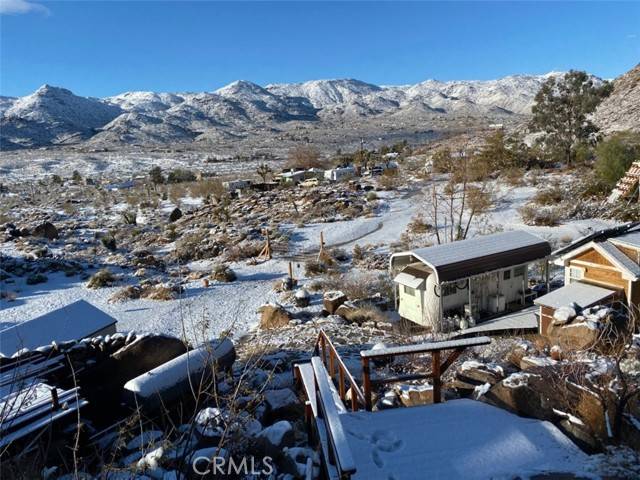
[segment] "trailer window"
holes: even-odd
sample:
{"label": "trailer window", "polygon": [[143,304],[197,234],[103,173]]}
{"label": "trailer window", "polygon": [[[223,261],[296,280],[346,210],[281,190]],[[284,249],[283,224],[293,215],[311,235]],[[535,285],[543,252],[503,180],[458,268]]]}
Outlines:
{"label": "trailer window", "polygon": [[503,273],[503,279],[505,280],[509,280],[511,277],[511,270],[505,270]]}
{"label": "trailer window", "polygon": [[404,286],[404,293],[408,295],[415,296],[415,289],[411,287],[408,286]]}
{"label": "trailer window", "polygon": [[455,284],[446,284],[442,286],[442,295],[445,296],[449,296],[455,294],[457,290]]}
{"label": "trailer window", "polygon": [[523,277],[525,273],[526,267],[524,266],[520,266],[515,268],[514,269],[514,277]]}

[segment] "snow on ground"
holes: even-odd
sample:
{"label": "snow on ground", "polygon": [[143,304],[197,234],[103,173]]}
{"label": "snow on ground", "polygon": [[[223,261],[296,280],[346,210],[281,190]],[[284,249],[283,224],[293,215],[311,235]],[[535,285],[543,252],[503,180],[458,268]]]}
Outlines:
{"label": "snow on ground", "polygon": [[360,412],[348,413],[340,416],[355,461],[358,466],[354,479],[391,479],[404,480],[429,478],[450,479],[526,478],[537,473],[550,472],[582,472],[587,456],[551,423],[517,416],[504,410],[476,401],[463,399],[421,407],[392,409],[379,412]]}
{"label": "snow on ground", "polygon": [[[77,277],[68,278],[61,274],[50,274],[48,283],[31,286],[25,285],[22,278],[8,289],[19,290],[17,299],[13,302],[2,301],[0,312],[0,328],[30,319],[80,299],[85,299],[118,319],[118,330],[150,331],[178,335],[185,333],[191,338],[208,338],[228,329],[239,335],[255,326],[259,318],[256,310],[265,303],[279,300],[273,289],[274,281],[285,276],[287,271],[287,261],[275,259],[255,266],[240,263],[232,265],[239,278],[231,283],[212,282],[209,288],[204,288],[199,280],[188,283],[181,299],[171,301],[133,300],[120,303],[109,303],[108,299],[123,285],[89,291]],[[318,248],[320,232],[324,232],[326,246],[340,246],[350,251],[357,242],[362,245],[370,243],[388,245],[397,242],[413,217],[424,209],[424,200],[418,189],[402,193],[382,192],[378,195],[382,204],[378,216],[297,227],[292,226],[291,250],[296,253],[312,252]],[[598,229],[608,226],[608,222],[597,220],[573,221],[558,227],[529,227],[521,222],[518,211],[536,191],[533,187],[502,188],[501,199],[490,215],[489,223],[506,229],[523,229],[542,236],[550,240],[573,239],[585,234],[590,229]],[[297,262],[294,266],[296,279],[303,277],[304,264]],[[210,269],[211,263],[201,262],[190,267]],[[4,245],[2,250],[9,253],[11,245]],[[188,204],[196,203],[195,199],[189,199]],[[162,206],[168,209],[170,204],[166,202]]]}

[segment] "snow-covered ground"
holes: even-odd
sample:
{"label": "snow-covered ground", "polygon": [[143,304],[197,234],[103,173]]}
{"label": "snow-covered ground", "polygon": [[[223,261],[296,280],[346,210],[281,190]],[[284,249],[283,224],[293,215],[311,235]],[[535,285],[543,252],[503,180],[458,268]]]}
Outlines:
{"label": "snow-covered ground", "polygon": [[[228,283],[213,282],[205,289],[200,281],[188,282],[180,299],[166,301],[157,301],[141,299],[111,304],[108,300],[123,285],[93,290],[87,289],[84,282],[75,277],[65,277],[63,273],[49,274],[49,282],[31,286],[24,284],[24,277],[6,288],[17,292],[17,299],[12,302],[2,301],[0,312],[0,328],[36,317],[56,308],[80,299],[87,300],[116,318],[119,330],[128,330],[162,332],[177,335],[187,334],[191,338],[209,338],[227,330],[240,334],[255,326],[259,318],[256,311],[264,303],[277,301],[277,295],[273,290],[274,282],[287,274],[287,261],[277,258],[254,266],[240,263],[230,265],[238,276],[236,281]],[[379,193],[382,204],[377,216],[352,220],[292,227],[291,251],[298,254],[314,251],[318,247],[321,230],[328,246],[338,245],[350,251],[356,243],[383,245],[382,250],[388,250],[388,245],[397,242],[413,217],[425,209],[423,198],[419,192],[389,193]],[[523,225],[517,210],[536,192],[534,187],[505,188],[500,201],[490,215],[489,222],[506,230],[523,229],[554,241],[566,241],[583,235],[590,229],[600,229],[610,224],[599,220],[573,221],[558,227],[532,227]],[[294,276],[301,279],[304,275],[304,265],[300,259],[294,262]],[[192,269],[208,269],[212,263],[199,262],[191,265]]]}

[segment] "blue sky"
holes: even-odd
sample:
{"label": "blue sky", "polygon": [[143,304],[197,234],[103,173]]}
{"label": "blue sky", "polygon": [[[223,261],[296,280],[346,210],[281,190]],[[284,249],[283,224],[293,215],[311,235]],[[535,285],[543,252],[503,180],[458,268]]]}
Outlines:
{"label": "blue sky", "polygon": [[489,79],[516,73],[545,73],[552,70],[582,69],[610,79],[624,72],[640,62],[640,2],[615,3],[573,2],[512,3],[462,2],[433,3],[375,2],[286,2],[130,2],[0,0],[0,95],[26,95],[45,83],[63,86],[81,95],[106,96],[132,90],[177,91],[211,91],[237,79],[247,79],[263,85],[276,82],[294,82],[322,78],[355,78],[378,84],[407,84],[429,79]]}

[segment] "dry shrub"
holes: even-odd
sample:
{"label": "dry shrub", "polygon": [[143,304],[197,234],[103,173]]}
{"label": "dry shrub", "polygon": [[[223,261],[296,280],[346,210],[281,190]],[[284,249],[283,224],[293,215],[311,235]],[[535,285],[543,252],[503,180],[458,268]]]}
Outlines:
{"label": "dry shrub", "polygon": [[232,282],[236,280],[236,276],[235,272],[226,265],[222,264],[215,265],[211,274],[211,279],[222,282]]}
{"label": "dry shrub", "polygon": [[352,300],[369,298],[378,293],[385,297],[390,298],[393,296],[393,282],[388,274],[366,273],[354,271],[331,278],[324,279],[324,290],[340,290],[344,292],[348,298]]}
{"label": "dry shrub", "polygon": [[364,306],[362,307],[348,311],[345,315],[347,321],[361,325],[366,322],[372,322],[376,323],[389,321],[381,310],[373,306]]}
{"label": "dry shrub", "polygon": [[143,288],[141,297],[152,300],[157,300],[166,301],[175,299],[178,295],[180,289],[176,287],[167,286],[159,284],[160,285],[148,286]]}
{"label": "dry shrub", "polygon": [[560,203],[564,200],[564,192],[562,188],[558,185],[553,185],[549,187],[538,191],[534,197],[532,201],[538,205],[556,205]]}
{"label": "dry shrub", "polygon": [[328,269],[325,263],[315,259],[309,260],[305,263],[305,276],[309,277],[322,274],[327,273]]}
{"label": "dry shrub", "polygon": [[505,180],[510,186],[521,186],[524,182],[524,169],[515,167],[505,169],[502,173],[502,176]]}
{"label": "dry shrub", "polygon": [[560,216],[555,208],[541,208],[531,204],[527,204],[519,209],[520,214],[523,222],[528,225],[543,226],[555,226],[559,224],[560,220]]}
{"label": "dry shrub", "polygon": [[140,287],[130,285],[123,288],[114,294],[109,298],[109,302],[115,303],[116,302],[120,302],[133,299],[139,299],[141,296],[141,291]]}
{"label": "dry shrub", "polygon": [[87,288],[95,289],[100,288],[111,286],[116,282],[116,278],[109,270],[105,268],[100,270],[91,276],[87,284]]}
{"label": "dry shrub", "polygon": [[413,234],[424,234],[433,229],[433,226],[426,221],[422,215],[415,215],[407,226],[407,231]]}
{"label": "dry shrub", "polygon": [[193,260],[199,247],[206,241],[206,234],[203,230],[197,232],[185,235],[176,241],[174,250],[171,254],[172,257],[181,262]]}
{"label": "dry shrub", "polygon": [[233,262],[240,261],[258,256],[261,252],[264,247],[264,243],[257,241],[245,241],[237,245],[230,247],[227,251],[225,256],[228,261]]}
{"label": "dry shrub", "polygon": [[400,183],[400,179],[397,170],[393,170],[389,169],[384,171],[382,176],[378,177],[377,183],[378,181],[378,186],[384,190],[393,190],[397,188]]}

